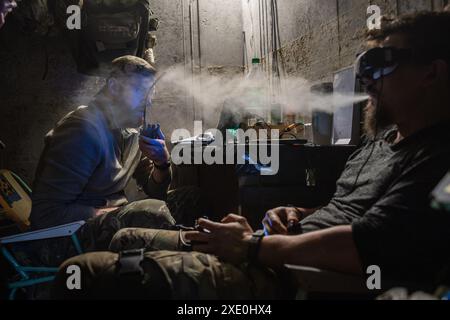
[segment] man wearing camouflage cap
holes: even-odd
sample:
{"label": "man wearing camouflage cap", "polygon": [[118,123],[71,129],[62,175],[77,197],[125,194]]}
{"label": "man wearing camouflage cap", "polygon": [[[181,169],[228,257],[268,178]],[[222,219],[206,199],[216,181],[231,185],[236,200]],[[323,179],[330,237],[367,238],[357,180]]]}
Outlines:
{"label": "man wearing camouflage cap", "polygon": [[[82,220],[88,221],[79,232],[84,249],[88,251],[106,249],[113,235],[121,228],[135,226],[158,228],[173,225],[174,220],[164,202],[171,179],[171,171],[168,152],[162,132],[158,128],[155,139],[151,139],[139,134],[138,128],[142,125],[145,109],[151,105],[156,71],[146,60],[132,56],[124,56],[113,61],[111,73],[104,87],[88,106],[82,106],[67,115],[45,137],[45,148],[41,156],[36,173],[32,198],[33,204],[30,220],[33,229],[40,229]],[[135,178],[137,183],[151,199],[128,203],[124,190],[131,178]]]}

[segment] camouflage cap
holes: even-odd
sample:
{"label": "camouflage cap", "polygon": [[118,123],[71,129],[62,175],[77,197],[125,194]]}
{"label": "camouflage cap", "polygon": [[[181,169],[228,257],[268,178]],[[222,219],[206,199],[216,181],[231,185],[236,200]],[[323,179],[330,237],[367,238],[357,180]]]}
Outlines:
{"label": "camouflage cap", "polygon": [[126,77],[134,75],[141,75],[146,77],[155,76],[158,71],[150,63],[143,59],[135,56],[130,55],[126,55],[118,58],[112,61],[112,67],[111,76]]}

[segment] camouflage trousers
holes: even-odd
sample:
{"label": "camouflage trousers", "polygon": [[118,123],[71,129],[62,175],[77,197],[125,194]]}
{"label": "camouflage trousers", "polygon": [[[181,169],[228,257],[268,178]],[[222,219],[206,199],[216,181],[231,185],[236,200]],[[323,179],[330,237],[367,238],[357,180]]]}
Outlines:
{"label": "camouflage trousers", "polygon": [[[116,210],[88,220],[85,224],[77,233],[84,252],[103,251],[108,250],[109,245],[114,235],[120,230],[124,228],[140,228],[167,229],[173,226],[175,222],[189,226],[194,225],[195,219],[206,214],[207,207],[204,202],[198,189],[194,187],[185,187],[169,192],[166,202],[154,199],[150,199],[132,202]],[[50,266],[58,266],[66,259],[77,254],[70,238],[55,239],[40,241],[28,245],[27,252],[36,253],[34,259],[39,265]]]}
{"label": "camouflage trousers", "polygon": [[166,229],[175,224],[175,221],[170,212],[165,202],[152,199],[133,202],[114,211],[99,216],[87,221],[85,225],[79,230],[79,237],[85,252],[98,251],[103,251],[107,250],[114,235],[120,230],[124,228],[129,228],[138,227],[143,228]]}
{"label": "camouflage trousers", "polygon": [[[133,227],[140,228],[167,229],[173,227],[177,218],[177,222],[188,226],[193,225],[196,218],[206,215],[208,208],[198,188],[194,187],[184,187],[168,192],[166,202],[153,199],[144,200],[132,202],[116,210],[88,220],[85,224],[77,233],[84,252],[107,251],[113,237],[120,229]],[[16,258],[24,265],[37,265],[54,267],[62,264],[67,258],[78,255],[70,238],[58,238],[15,245]],[[42,298],[46,299],[49,295],[47,285],[36,286],[34,295],[36,299]]]}
{"label": "camouflage trousers", "polygon": [[80,239],[83,245],[84,250],[88,252],[93,251],[106,251],[114,235],[120,230],[124,228],[137,228],[168,229],[176,223],[188,226],[193,226],[196,219],[206,214],[207,207],[199,189],[192,187],[184,187],[169,192],[166,201],[151,199],[133,202],[114,211],[92,219],[88,221],[82,228],[79,233]]}
{"label": "camouflage trousers", "polygon": [[[121,229],[111,241],[109,252],[94,252],[71,258],[62,265],[54,283],[52,294],[53,299],[181,299],[185,300],[200,299],[275,299],[283,297],[283,290],[280,285],[281,281],[276,273],[266,268],[249,264],[244,264],[237,266],[220,261],[216,256],[195,252],[182,252],[179,237],[179,231],[143,229],[131,229]],[[138,248],[145,248],[144,258],[141,264],[143,271],[142,275],[119,275],[120,269],[118,252]],[[81,271],[81,290],[69,290],[67,284],[69,275],[67,268],[73,265],[79,266]]]}

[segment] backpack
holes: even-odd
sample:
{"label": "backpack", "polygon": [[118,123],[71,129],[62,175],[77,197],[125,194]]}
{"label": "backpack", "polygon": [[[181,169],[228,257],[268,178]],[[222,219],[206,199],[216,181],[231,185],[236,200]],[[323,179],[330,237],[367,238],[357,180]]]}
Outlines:
{"label": "backpack", "polygon": [[[158,19],[153,16],[149,0],[49,0],[53,9],[56,23],[65,29],[64,34],[68,40],[79,72],[90,75],[103,76],[108,75],[111,61],[120,56],[131,55],[143,58],[151,42],[151,31],[156,31],[158,27]],[[69,5],[79,5],[81,9],[81,30],[69,30],[65,24],[70,15],[66,13]]]}
{"label": "backpack", "polygon": [[50,30],[53,25],[53,18],[48,9],[47,2],[49,0],[22,0],[14,11],[11,18],[13,17],[20,29],[20,31],[26,34],[36,34],[40,36],[45,36],[49,34]]}

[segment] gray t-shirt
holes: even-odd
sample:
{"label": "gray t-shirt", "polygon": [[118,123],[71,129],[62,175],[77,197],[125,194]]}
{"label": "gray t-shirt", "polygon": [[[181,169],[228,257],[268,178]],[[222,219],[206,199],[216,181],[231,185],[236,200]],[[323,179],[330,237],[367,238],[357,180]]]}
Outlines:
{"label": "gray t-shirt", "polygon": [[367,142],[355,153],[350,158],[342,175],[337,183],[337,191],[328,205],[302,221],[303,233],[341,225],[352,225],[354,240],[364,267],[375,265],[380,266],[385,276],[400,279],[431,282],[438,271],[443,268],[450,259],[450,214],[433,211],[430,207],[429,195],[433,189],[445,175],[450,167],[450,123],[443,123],[420,131],[396,144],[391,143],[395,140],[397,130],[391,130],[375,142]]}
{"label": "gray t-shirt", "polygon": [[143,157],[138,144],[139,134],[136,129],[126,129],[114,128],[106,104],[108,102],[98,97],[88,107],[82,106],[67,115],[46,135],[44,151],[41,156],[34,181],[32,199],[31,225],[34,230],[91,218],[94,214],[96,208],[121,206],[127,203],[124,190],[133,176],[149,197],[159,199],[165,199],[170,179],[161,184],[155,183],[149,174],[152,165],[150,161]]}

